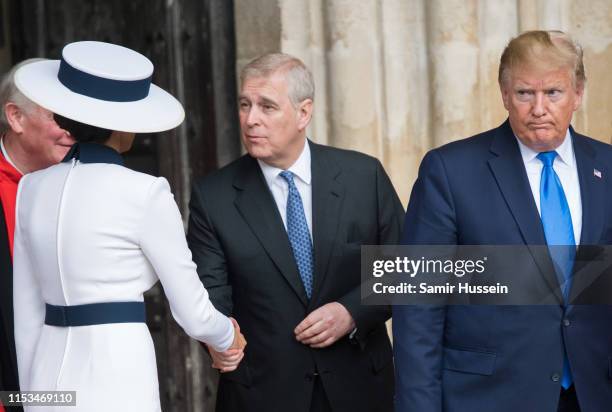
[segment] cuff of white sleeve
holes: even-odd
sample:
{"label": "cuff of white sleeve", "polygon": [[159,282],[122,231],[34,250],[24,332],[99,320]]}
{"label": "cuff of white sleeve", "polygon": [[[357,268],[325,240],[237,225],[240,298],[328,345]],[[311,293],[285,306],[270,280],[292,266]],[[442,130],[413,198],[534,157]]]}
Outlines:
{"label": "cuff of white sleeve", "polygon": [[229,318],[226,318],[228,326],[227,327],[227,331],[224,337],[220,339],[218,343],[212,343],[208,344],[212,347],[212,349],[218,352],[223,352],[229,349],[233,343],[234,339],[235,332],[233,324]]}

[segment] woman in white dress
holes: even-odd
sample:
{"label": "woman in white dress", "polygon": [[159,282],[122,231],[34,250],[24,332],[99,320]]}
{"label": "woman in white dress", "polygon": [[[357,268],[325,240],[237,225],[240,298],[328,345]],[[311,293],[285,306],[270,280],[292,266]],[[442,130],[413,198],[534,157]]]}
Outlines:
{"label": "woman in white dress", "polygon": [[[15,74],[16,85],[26,97],[57,115],[57,122],[69,131],[78,142],[63,162],[47,169],[24,176],[18,189],[14,257],[14,293],[15,335],[21,391],[76,391],[76,406],[58,405],[31,410],[78,411],[161,411],[153,342],[144,320],[143,294],[160,279],[175,319],[190,336],[208,344],[218,352],[233,348],[225,366],[234,368],[242,357],[244,341],[232,322],[213,307],[198,277],[186,243],[181,217],[166,180],[133,171],[123,166],[120,153],[130,148],[134,133],[167,130],[180,124],[184,117],[183,107],[170,95],[150,82],[154,65],[145,57],[127,48],[100,42],[76,42],[64,47],[61,61],[41,61],[24,66]],[[104,141],[103,145],[84,141]]]}

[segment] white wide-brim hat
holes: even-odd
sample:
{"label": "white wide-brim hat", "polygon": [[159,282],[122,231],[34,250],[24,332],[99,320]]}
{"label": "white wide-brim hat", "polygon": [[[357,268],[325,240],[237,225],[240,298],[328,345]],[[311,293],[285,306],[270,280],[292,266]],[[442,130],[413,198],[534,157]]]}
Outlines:
{"label": "white wide-brim hat", "polygon": [[33,102],[54,113],[79,122],[111,130],[138,133],[151,133],[171,129],[182,123],[185,113],[181,103],[171,95],[151,82],[153,71],[153,65],[149,59],[137,52],[124,47],[108,43],[92,41],[81,41],[66,45],[63,50],[61,60],[50,60],[34,62],[19,68],[15,74],[15,84],[19,91]]}

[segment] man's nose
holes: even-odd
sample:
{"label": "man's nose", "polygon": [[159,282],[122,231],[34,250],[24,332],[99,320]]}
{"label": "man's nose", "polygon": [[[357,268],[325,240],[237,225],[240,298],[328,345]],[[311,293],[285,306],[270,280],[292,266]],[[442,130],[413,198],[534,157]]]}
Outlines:
{"label": "man's nose", "polygon": [[534,97],[533,108],[533,115],[537,117],[540,117],[546,114],[545,99],[544,94],[542,93],[536,93]]}
{"label": "man's nose", "polygon": [[260,124],[260,115],[259,111],[256,106],[252,106],[249,110],[246,116],[246,123],[248,127],[251,127],[256,126]]}

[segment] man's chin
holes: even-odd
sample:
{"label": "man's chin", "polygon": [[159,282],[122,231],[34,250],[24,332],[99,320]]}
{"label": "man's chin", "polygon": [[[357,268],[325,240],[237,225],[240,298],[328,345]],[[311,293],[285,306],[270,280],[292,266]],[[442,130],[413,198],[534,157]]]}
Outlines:
{"label": "man's chin", "polygon": [[553,130],[536,130],[530,134],[527,145],[531,148],[537,151],[549,151],[554,150],[562,144],[565,136],[560,136]]}
{"label": "man's chin", "polygon": [[246,149],[250,156],[256,159],[258,159],[264,161],[269,157],[269,153],[263,148],[256,145],[248,145]]}

